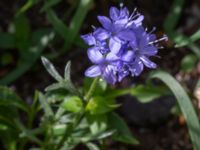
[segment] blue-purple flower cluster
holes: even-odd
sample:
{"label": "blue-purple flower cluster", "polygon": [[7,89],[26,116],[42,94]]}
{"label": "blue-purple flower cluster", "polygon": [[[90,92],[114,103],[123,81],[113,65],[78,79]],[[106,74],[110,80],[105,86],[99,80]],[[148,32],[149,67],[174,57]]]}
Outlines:
{"label": "blue-purple flower cluster", "polygon": [[144,16],[140,14],[135,10],[131,15],[126,7],[121,7],[119,10],[115,7],[110,7],[110,18],[103,16],[98,16],[98,21],[101,23],[102,27],[94,28],[94,32],[81,36],[82,38],[90,47],[87,52],[89,58],[94,65],[93,65],[86,70],[85,75],[88,77],[95,77],[100,76],[110,84],[114,84],[121,81],[125,77],[129,75],[134,76],[139,76],[143,70],[145,66],[149,68],[155,68],[158,66],[148,58],[152,56],[156,56],[158,52],[158,47],[157,43],[168,38],[164,35],[161,39],[157,40],[155,34],[151,33],[155,30],[154,29],[148,33],[142,25]]}

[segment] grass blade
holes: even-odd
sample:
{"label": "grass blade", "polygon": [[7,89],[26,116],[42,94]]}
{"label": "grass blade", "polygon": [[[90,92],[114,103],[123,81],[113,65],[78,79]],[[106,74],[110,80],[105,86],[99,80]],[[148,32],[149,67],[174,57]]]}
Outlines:
{"label": "grass blade", "polygon": [[165,21],[164,25],[165,31],[169,32],[174,30],[174,29],[176,26],[181,15],[181,14],[185,0],[174,0],[174,2],[172,6],[171,10],[168,16]]}
{"label": "grass blade", "polygon": [[165,72],[161,71],[156,71],[158,72],[155,72],[149,77],[153,78],[157,78],[164,82],[170,89],[172,91],[176,98],[182,112],[187,122],[187,124],[189,132],[193,146],[194,150],[200,150],[200,142],[199,144],[200,138],[200,124],[196,113],[189,97],[179,83],[169,74]]}
{"label": "grass blade", "polygon": [[48,29],[41,29],[39,30],[34,32],[32,38],[32,47],[30,47],[28,51],[25,51],[26,54],[23,55],[24,57],[21,56],[20,61],[18,64],[18,66],[3,78],[1,80],[0,78],[0,83],[1,85],[5,85],[10,83],[17,79],[19,77],[31,68],[31,67],[37,60],[40,56],[42,52],[49,42],[54,38],[52,35],[52,31]]}
{"label": "grass blade", "polygon": [[15,92],[10,89],[6,87],[0,86],[0,106],[14,106],[26,112],[28,112],[28,106]]}
{"label": "grass blade", "polygon": [[46,10],[48,19],[51,24],[52,24],[54,28],[65,40],[65,44],[63,48],[61,49],[66,50],[68,50],[73,42],[74,42],[77,37],[78,34],[82,24],[84,20],[89,9],[90,5],[93,0],[81,0],[75,14],[72,19],[70,24],[68,28],[56,15],[51,8]]}

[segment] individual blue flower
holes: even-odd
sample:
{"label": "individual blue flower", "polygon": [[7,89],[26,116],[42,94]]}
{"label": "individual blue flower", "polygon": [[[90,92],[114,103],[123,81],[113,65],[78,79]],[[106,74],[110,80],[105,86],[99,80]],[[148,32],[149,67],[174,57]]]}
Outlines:
{"label": "individual blue flower", "polygon": [[85,75],[89,77],[92,77],[103,76],[101,77],[109,83],[112,84],[116,83],[117,79],[116,72],[117,72],[117,68],[115,64],[118,60],[119,58],[115,55],[112,53],[108,53],[105,58],[100,51],[89,48],[87,53],[89,58],[94,64],[94,65],[90,67],[86,70]]}
{"label": "individual blue flower", "polygon": [[167,37],[165,36],[158,40],[156,40],[156,38],[155,34],[149,33],[148,34],[142,26],[134,30],[136,37],[136,41],[132,42],[129,43],[133,53],[134,53],[133,61],[129,64],[130,71],[132,75],[138,76],[143,70],[144,66],[148,67],[149,68],[154,69],[158,66],[156,64],[149,59],[151,56],[156,56],[158,52],[158,49],[156,45],[153,45],[160,41],[165,40],[167,40]]}
{"label": "individual blue flower", "polygon": [[91,32],[90,34],[82,35],[81,38],[90,46],[92,47],[90,49],[98,50],[99,51],[103,54],[107,54],[105,53],[109,52],[109,47],[108,49],[107,42],[105,41],[101,41],[97,40],[97,39]]}

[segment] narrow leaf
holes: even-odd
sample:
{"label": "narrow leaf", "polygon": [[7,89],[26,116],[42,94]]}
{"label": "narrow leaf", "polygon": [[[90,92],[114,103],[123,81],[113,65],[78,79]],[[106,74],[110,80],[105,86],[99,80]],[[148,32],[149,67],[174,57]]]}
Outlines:
{"label": "narrow leaf", "polygon": [[65,67],[64,77],[66,81],[70,81],[71,83],[71,76],[70,78],[71,68],[71,63],[72,62],[68,61]]}
{"label": "narrow leaf", "polygon": [[181,14],[185,0],[174,0],[172,7],[169,14],[168,14],[167,18],[164,23],[164,27],[167,32],[173,31],[176,26],[181,15]]}
{"label": "narrow leaf", "polygon": [[24,111],[28,112],[28,107],[26,103],[15,93],[10,89],[6,87],[0,86],[0,107],[1,105],[6,106],[14,106]]}
{"label": "narrow leaf", "polygon": [[41,12],[42,12],[52,7],[60,2],[62,0],[46,0],[44,5],[41,10]]}
{"label": "narrow leaf", "polygon": [[41,105],[44,110],[46,118],[47,117],[52,117],[54,115],[53,111],[51,107],[47,101],[47,100],[42,93],[39,93],[39,100]]}
{"label": "narrow leaf", "polygon": [[73,96],[71,97],[67,97],[65,98],[63,103],[62,106],[65,110],[76,113],[81,111],[83,106],[82,100],[77,96]]}
{"label": "narrow leaf", "polygon": [[113,139],[117,141],[123,142],[124,143],[131,144],[136,145],[134,144],[139,144],[138,140],[133,137],[130,130],[129,129],[124,121],[118,114],[114,113],[110,113],[109,115],[108,122],[109,120],[108,124],[110,128],[116,130],[115,134],[113,135]]}
{"label": "narrow leaf", "polygon": [[45,57],[41,57],[42,62],[44,66],[51,76],[58,81],[62,81],[63,79],[59,74],[52,63],[46,58]]}
{"label": "narrow leaf", "polygon": [[95,144],[90,142],[91,143],[86,143],[86,147],[87,146],[89,150],[100,150],[100,148],[96,145]]}
{"label": "narrow leaf", "polygon": [[47,45],[54,37],[52,31],[49,29],[41,29],[34,32],[33,32],[31,40],[32,40],[32,46],[26,51],[24,51],[23,57],[21,56],[17,67],[0,80],[0,84],[6,85],[12,82],[18,78],[31,68],[31,67],[36,61],[40,56],[42,52]]}
{"label": "narrow leaf", "polygon": [[200,142],[199,144],[200,138],[200,124],[197,115],[189,97],[179,83],[169,74],[165,72],[161,71],[156,71],[158,72],[154,72],[151,76],[151,78],[157,78],[163,81],[171,90],[174,94],[176,98],[182,112],[187,122],[187,124],[188,128],[192,143],[193,143],[194,150],[200,150]]}

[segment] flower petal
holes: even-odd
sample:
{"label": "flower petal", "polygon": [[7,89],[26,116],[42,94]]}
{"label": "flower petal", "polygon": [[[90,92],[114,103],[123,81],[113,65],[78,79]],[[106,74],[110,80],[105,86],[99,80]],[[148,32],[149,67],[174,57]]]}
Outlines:
{"label": "flower petal", "polygon": [[139,43],[139,47],[142,48],[148,45],[149,43],[148,35],[145,34],[147,33],[143,33],[143,35],[141,35],[141,38]]}
{"label": "flower petal", "polygon": [[141,51],[141,52],[143,55],[152,56],[156,55],[158,53],[158,49],[154,46],[146,46],[148,47],[144,47]]}
{"label": "flower petal", "polygon": [[94,64],[98,64],[102,62],[104,58],[103,57],[103,56],[100,52],[97,47],[91,47],[93,48],[89,48],[87,52],[89,58]]}
{"label": "flower petal", "polygon": [[141,56],[140,58],[146,67],[151,68],[156,68],[157,66],[157,65],[146,57],[145,56]]}
{"label": "flower petal", "polygon": [[115,21],[119,18],[120,11],[115,7],[111,7],[110,10],[110,18]]}
{"label": "flower petal", "polygon": [[129,41],[134,42],[136,41],[136,38],[134,32],[133,32],[130,30],[125,30],[120,32],[117,34],[117,38],[118,37],[123,40],[125,41]]}
{"label": "flower petal", "polygon": [[99,40],[102,41],[108,38],[109,38],[110,35],[109,32],[108,33],[105,29],[101,28],[97,28],[94,32],[94,37]]}
{"label": "flower petal", "polygon": [[101,75],[101,70],[99,66],[95,65],[94,65],[90,67],[85,71],[85,76],[90,77],[96,77]]}
{"label": "flower petal", "polygon": [[120,10],[120,19],[128,18],[129,16],[129,11],[127,7],[124,7],[124,8]]}
{"label": "flower petal", "polygon": [[110,38],[109,43],[109,47],[112,53],[117,54],[119,53],[121,47],[121,43],[120,40],[119,40],[116,38],[112,38],[114,37]]}
{"label": "flower petal", "polygon": [[121,71],[119,72],[118,73],[118,82],[121,82],[123,79],[124,78],[129,75],[129,72],[127,71]]}
{"label": "flower petal", "polygon": [[143,70],[144,68],[144,66],[142,62],[143,61],[137,60],[135,63],[130,66],[130,68],[129,68],[132,74],[132,76],[136,75],[134,76],[139,76]]}
{"label": "flower petal", "polygon": [[103,79],[107,81],[108,83],[113,85],[114,84],[116,83],[117,79],[116,78],[116,74],[115,76],[113,69],[112,71],[112,66],[108,65],[105,69],[103,75]]}
{"label": "flower petal", "polygon": [[93,35],[91,34],[84,34],[86,35],[82,35],[81,37],[85,42],[86,43],[90,46],[97,44],[96,43],[96,41]]}
{"label": "flower petal", "polygon": [[111,52],[107,54],[106,59],[109,63],[111,61],[115,61],[119,60],[119,57],[115,55],[117,54],[115,54]]}
{"label": "flower petal", "polygon": [[122,56],[121,59],[126,62],[129,62],[133,60],[134,56],[134,52],[129,50],[130,51],[126,51]]}
{"label": "flower petal", "polygon": [[110,19],[108,17],[104,16],[99,16],[97,17],[99,21],[105,29],[110,30],[111,30],[112,23]]}
{"label": "flower petal", "polygon": [[144,16],[142,15],[141,14],[138,18],[133,21],[134,22],[136,26],[138,26],[142,25],[142,21],[144,20]]}

